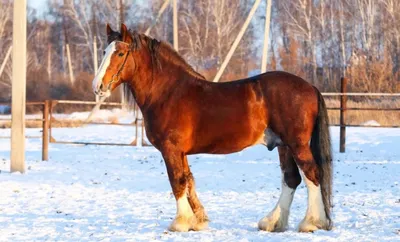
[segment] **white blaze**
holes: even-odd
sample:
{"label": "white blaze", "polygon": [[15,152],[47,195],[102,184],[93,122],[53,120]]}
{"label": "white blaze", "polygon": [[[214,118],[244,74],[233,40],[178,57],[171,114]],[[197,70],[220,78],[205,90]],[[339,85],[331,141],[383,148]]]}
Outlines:
{"label": "white blaze", "polygon": [[106,48],[104,57],[98,70],[97,74],[94,79],[92,85],[93,91],[94,91],[98,90],[102,82],[104,76],[108,67],[110,64],[111,57],[114,52],[116,49],[116,41],[114,41]]}

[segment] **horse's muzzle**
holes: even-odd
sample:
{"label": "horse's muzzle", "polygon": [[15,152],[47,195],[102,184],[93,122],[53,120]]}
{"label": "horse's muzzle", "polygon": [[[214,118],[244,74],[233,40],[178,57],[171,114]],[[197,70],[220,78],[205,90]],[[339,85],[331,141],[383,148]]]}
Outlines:
{"label": "horse's muzzle", "polygon": [[100,84],[101,85],[97,87],[94,91],[94,93],[98,96],[102,97],[104,96],[109,97],[111,95],[111,91],[105,86],[106,85]]}

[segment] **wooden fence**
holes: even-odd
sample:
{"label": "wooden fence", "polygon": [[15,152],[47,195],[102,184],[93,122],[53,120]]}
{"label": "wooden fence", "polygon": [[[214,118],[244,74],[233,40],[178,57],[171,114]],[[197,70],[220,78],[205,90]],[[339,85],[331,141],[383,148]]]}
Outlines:
{"label": "wooden fence", "polygon": [[[53,115],[53,111],[56,105],[62,104],[71,105],[95,105],[98,103],[91,101],[86,101],[64,100],[46,100],[45,105],[43,127],[43,139],[47,144],[43,144],[43,160],[48,160],[48,143],[71,144],[92,145],[105,145],[128,146],[136,146],[138,138],[138,131],[140,128],[142,133],[141,138],[141,142],[142,146],[151,146],[144,138],[145,134],[144,125],[143,121],[138,114],[136,106],[135,108],[134,113],[135,118],[132,123],[116,123],[96,122],[80,123],[80,125],[105,125],[128,126],[135,126],[135,136],[133,140],[129,143],[115,143],[93,142],[66,141],[60,140],[56,140],[52,135],[52,125],[57,119]],[[122,107],[122,103],[110,102],[101,104],[104,106],[111,106]],[[66,120],[64,119],[60,122],[73,121],[75,120]]]}
{"label": "wooden fence", "polygon": [[340,107],[327,107],[328,110],[340,110],[340,120],[339,124],[330,124],[330,126],[340,126],[340,139],[339,150],[341,153],[345,153],[346,133],[346,127],[357,127],[390,128],[400,128],[400,125],[381,125],[377,126],[363,125],[354,125],[346,124],[346,117],[347,111],[400,111],[400,107],[394,108],[385,108],[379,107],[381,108],[374,107],[368,108],[370,107],[364,108],[347,108],[347,97],[355,96],[368,97],[391,97],[398,98],[400,97],[400,93],[351,93],[347,92],[347,86],[348,78],[341,78],[341,93],[321,93],[325,97],[329,97],[340,96]]}
{"label": "wooden fence", "polygon": [[[138,114],[137,109],[134,113],[136,118],[134,122],[128,124],[118,123],[93,122],[87,123],[81,123],[82,126],[87,124],[94,125],[109,125],[132,126],[136,126],[134,140],[129,143],[111,143],[89,142],[76,142],[57,140],[52,136],[52,124],[58,120],[53,115],[54,106],[61,104],[68,105],[95,105],[97,102],[64,100],[47,100],[43,102],[27,102],[27,105],[35,105],[42,106],[41,111],[42,109],[43,119],[28,119],[25,121],[38,121],[42,122],[42,160],[48,160],[48,151],[49,143],[72,144],[95,145],[107,145],[130,146],[136,146],[138,138],[138,131],[140,128],[142,133],[141,138],[142,146],[151,146],[144,138],[145,134],[144,123]],[[324,97],[333,96],[340,97],[340,107],[327,107],[328,110],[340,110],[340,122],[337,124],[331,124],[331,126],[340,126],[340,152],[345,152],[346,134],[346,127],[369,127],[380,128],[384,127],[389,128],[400,128],[400,125],[394,125],[388,126],[382,125],[378,126],[360,125],[352,125],[346,124],[346,113],[351,110],[364,111],[400,111],[400,107],[392,108],[379,108],[375,107],[359,108],[347,108],[347,97],[354,96],[361,96],[366,97],[370,96],[383,97],[391,97],[398,98],[400,97],[400,93],[391,94],[389,93],[348,93],[346,88],[347,84],[347,79],[342,77],[341,84],[341,93],[322,93]],[[104,103],[103,106],[111,106],[122,107],[121,103]],[[27,136],[27,138],[40,138],[39,136],[35,137],[31,137]],[[11,105],[8,103],[3,103],[3,105]],[[0,137],[1,138],[10,138],[8,137]],[[68,121],[63,119],[63,122]]]}
{"label": "wooden fence", "polygon": [[[41,106],[40,109],[43,115],[44,110],[44,106],[45,102],[27,102],[26,105],[26,107],[31,106]],[[25,116],[25,121],[28,122],[33,121],[42,122],[45,120],[42,118],[26,118]],[[0,103],[1,106],[6,106],[11,108],[11,103]],[[10,123],[11,119],[11,115],[10,118],[4,119],[0,119],[0,122],[9,121]],[[26,138],[42,138],[42,136],[26,136]],[[4,139],[4,138],[8,139],[11,137],[9,136],[0,136],[0,139]],[[10,126],[11,128],[11,123]]]}

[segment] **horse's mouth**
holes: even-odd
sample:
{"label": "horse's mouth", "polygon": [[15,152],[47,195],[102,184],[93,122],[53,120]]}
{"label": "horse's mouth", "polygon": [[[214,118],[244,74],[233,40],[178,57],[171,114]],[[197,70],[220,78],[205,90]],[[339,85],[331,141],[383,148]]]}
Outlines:
{"label": "horse's mouth", "polygon": [[100,97],[109,97],[111,95],[111,91],[110,90],[104,91],[100,90],[96,90],[94,91],[95,95],[96,95]]}

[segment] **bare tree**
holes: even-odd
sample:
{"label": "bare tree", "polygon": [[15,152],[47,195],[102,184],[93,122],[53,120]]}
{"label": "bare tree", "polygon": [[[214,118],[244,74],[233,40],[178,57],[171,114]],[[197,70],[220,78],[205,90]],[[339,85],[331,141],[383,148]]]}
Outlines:
{"label": "bare tree", "polygon": [[11,32],[11,27],[10,23],[12,15],[12,5],[13,7],[12,1],[0,1],[0,9],[3,11],[0,11],[0,47],[3,51],[0,54],[0,58],[2,66],[3,62],[8,61],[4,63],[4,69],[2,75],[0,78],[0,83],[2,87],[11,88],[11,62],[9,57],[9,60],[5,60],[6,54],[10,50],[12,43],[11,37],[13,37],[8,34],[10,30]]}
{"label": "bare tree", "polygon": [[393,74],[397,73],[400,69],[400,52],[399,54],[400,46],[400,2],[396,0],[380,0],[383,10],[384,25],[385,23],[384,29],[386,37],[385,38],[385,44],[390,51],[393,62]]}
{"label": "bare tree", "polygon": [[308,60],[309,64],[308,66],[311,72],[311,80],[316,83],[317,77],[316,69],[317,71],[316,50],[315,52],[316,44],[316,40],[314,28],[315,28],[314,17],[313,13],[314,7],[312,0],[293,0],[291,1],[282,1],[282,5],[285,12],[286,18],[286,24],[290,27],[290,31],[292,31],[298,39],[303,41],[305,46],[304,53]]}
{"label": "bare tree", "polygon": [[[272,5],[271,42],[269,69],[282,69],[302,76],[323,90],[338,91],[340,77],[345,75],[350,78],[351,89],[355,91],[400,91],[400,1],[394,0],[274,0]],[[164,1],[156,0],[143,1],[119,0],[86,1],[82,0],[46,0],[49,5],[47,16],[37,16],[33,10],[29,8],[28,27],[28,90],[35,90],[31,81],[56,87],[66,83],[68,71],[66,57],[64,30],[66,31],[71,50],[74,72],[85,85],[90,85],[94,70],[94,38],[96,37],[97,56],[101,59],[106,43],[105,25],[108,23],[118,31],[120,18],[132,29],[143,33],[153,22]],[[180,0],[179,5],[179,53],[192,65],[209,79],[213,77],[226,55],[254,1],[250,0],[198,0],[194,1]],[[257,69],[261,59],[260,46],[264,22],[261,15],[254,19],[231,60],[223,77],[224,81],[246,76],[249,70]],[[11,26],[12,0],[0,0],[0,27],[0,63],[4,59],[11,45],[12,31]],[[172,43],[172,6],[168,6],[150,33],[152,37]],[[11,57],[4,67],[4,71],[0,77],[1,94],[3,99],[8,98],[11,76]],[[62,95],[65,91],[56,92],[53,87],[54,96]],[[47,78],[50,82],[41,82]],[[39,90],[47,90],[41,86]]]}
{"label": "bare tree", "polygon": [[357,10],[359,21],[360,24],[356,26],[361,29],[360,30],[361,43],[364,50],[369,52],[373,51],[372,46],[374,38],[374,29],[378,12],[378,5],[376,0],[356,0],[355,3]]}
{"label": "bare tree", "polygon": [[[180,34],[181,42],[180,49],[188,61],[198,69],[208,70],[213,69],[208,76],[214,76],[216,71],[215,67],[219,67],[229,50],[244,20],[247,16],[249,7],[248,1],[235,0],[233,1],[221,0],[201,0],[197,1],[189,1],[181,3],[180,8]],[[249,54],[252,47],[247,40],[252,39],[252,28],[249,28],[245,36],[242,40],[229,66],[238,65],[238,63],[234,64],[236,58],[250,58]],[[242,76],[247,74],[243,67],[243,61],[240,62]],[[237,68],[228,68],[227,73],[239,70]]]}

